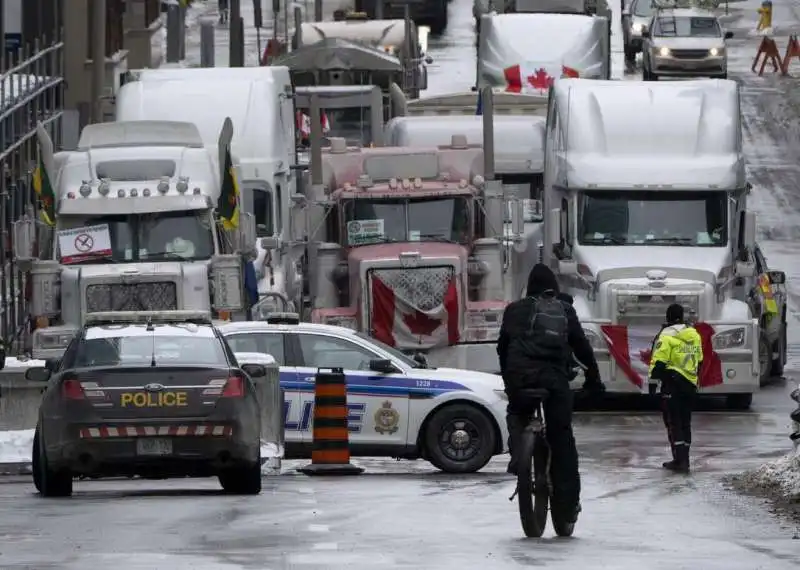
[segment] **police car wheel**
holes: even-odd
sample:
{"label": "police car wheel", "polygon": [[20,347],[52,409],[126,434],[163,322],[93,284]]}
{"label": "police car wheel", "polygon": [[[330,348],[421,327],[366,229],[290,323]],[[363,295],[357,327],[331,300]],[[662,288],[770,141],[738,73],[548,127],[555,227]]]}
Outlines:
{"label": "police car wheel", "polygon": [[35,431],[32,449],[32,474],[33,482],[37,492],[41,492],[41,485],[40,460],[39,456],[40,452],[39,433],[38,425]]}
{"label": "police car wheel", "polygon": [[218,476],[220,484],[225,492],[230,494],[245,495],[259,495],[262,489],[261,474],[261,465],[260,460],[258,462],[224,470]]}
{"label": "police car wheel", "polygon": [[487,414],[474,406],[466,404],[452,404],[439,409],[427,423],[424,435],[426,457],[436,468],[449,473],[471,473],[476,472],[485,466],[494,454],[496,438],[495,427]]}
{"label": "police car wheel", "polygon": [[[35,455],[32,456],[33,469],[37,471],[38,475],[34,474],[34,484],[42,497],[68,497],[72,495],[73,491],[73,480],[72,473],[67,470],[54,471],[49,468],[46,455],[41,444],[41,438],[37,427],[34,437],[34,445],[33,447]],[[38,478],[38,486],[36,483]]]}

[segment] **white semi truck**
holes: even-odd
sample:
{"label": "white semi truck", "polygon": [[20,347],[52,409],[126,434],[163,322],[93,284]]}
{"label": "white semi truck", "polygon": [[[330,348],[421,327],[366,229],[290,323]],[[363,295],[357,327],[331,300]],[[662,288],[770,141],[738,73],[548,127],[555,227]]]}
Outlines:
{"label": "white semi truck", "polygon": [[[491,157],[480,148],[470,148],[465,136],[455,132],[446,146],[349,149],[344,139],[332,138],[328,149],[320,149],[321,127],[315,117],[319,102],[312,96],[311,183],[307,185],[311,321],[351,327],[407,353],[424,353],[432,365],[496,372],[495,345],[505,301],[503,281],[503,216],[507,206],[501,183],[493,179]],[[520,207],[514,207],[516,225],[521,226]],[[485,146],[492,148],[490,128]]]}
{"label": "white semi truck", "polygon": [[699,380],[700,394],[727,396],[729,407],[746,409],[759,387],[759,323],[749,310],[744,289],[736,285],[739,278],[750,278],[754,274],[755,215],[747,210],[748,185],[745,174],[738,87],[735,81],[709,80],[657,84],[563,79],[556,82],[550,100],[546,146],[544,192],[545,224],[542,260],[556,272],[563,290],[575,296],[575,307],[599,360],[602,378],[610,392],[643,393],[656,389],[648,374],[650,347],[671,303],[681,304],[703,338],[704,359]]}
{"label": "white semi truck", "polygon": [[[154,310],[192,310],[213,311],[216,319],[245,320],[247,305],[243,288],[243,253],[255,247],[253,216],[240,212],[239,229],[224,230],[214,214],[221,191],[220,161],[211,154],[194,124],[162,121],[140,121],[90,125],[83,130],[76,150],[53,155],[53,145],[47,132],[40,126],[39,137],[43,163],[55,194],[55,226],[51,228],[30,218],[14,223],[16,261],[28,268],[31,285],[32,354],[34,358],[59,358],[74,334],[85,323],[87,314],[98,312]],[[222,155],[233,134],[229,119],[220,128],[218,151]]]}

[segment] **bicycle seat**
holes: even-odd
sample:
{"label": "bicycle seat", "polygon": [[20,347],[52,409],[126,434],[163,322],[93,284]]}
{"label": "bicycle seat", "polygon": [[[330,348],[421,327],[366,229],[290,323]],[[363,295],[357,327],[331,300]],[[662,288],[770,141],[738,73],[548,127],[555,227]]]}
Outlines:
{"label": "bicycle seat", "polygon": [[545,389],[522,389],[519,393],[522,398],[533,400],[539,400],[543,401],[546,400],[549,394],[549,390]]}

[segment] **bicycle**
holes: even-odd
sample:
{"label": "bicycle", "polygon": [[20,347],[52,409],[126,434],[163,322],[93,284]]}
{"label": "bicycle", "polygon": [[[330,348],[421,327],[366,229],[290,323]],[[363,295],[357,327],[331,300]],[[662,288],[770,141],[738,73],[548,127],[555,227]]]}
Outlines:
{"label": "bicycle", "polygon": [[547,523],[548,507],[550,507],[552,525],[557,536],[568,537],[573,534],[575,523],[566,521],[565,514],[552,506],[553,488],[550,472],[551,464],[551,451],[546,438],[544,408],[544,403],[548,396],[548,390],[540,389],[523,390],[521,396],[536,403],[530,422],[525,428],[520,440],[517,469],[517,486],[509,501],[518,496],[518,503],[521,523],[526,537],[539,539],[543,534]]}

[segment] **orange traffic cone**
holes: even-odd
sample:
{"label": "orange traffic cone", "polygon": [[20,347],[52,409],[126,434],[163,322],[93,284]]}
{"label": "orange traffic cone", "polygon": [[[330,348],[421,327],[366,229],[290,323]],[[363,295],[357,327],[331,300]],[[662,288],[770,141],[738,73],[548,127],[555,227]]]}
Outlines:
{"label": "orange traffic cone", "polygon": [[[302,473],[308,475],[359,475],[365,470],[350,463],[346,378],[342,368],[317,369],[315,380],[315,399],[313,423],[312,463],[297,469]],[[325,373],[321,370],[331,370]]]}
{"label": "orange traffic cone", "polygon": [[759,76],[763,75],[764,69],[768,62],[772,64],[774,73],[783,69],[781,57],[774,39],[764,36],[759,46],[756,56],[752,65],[751,69],[754,73],[758,64],[760,56],[764,55],[758,74]]}

